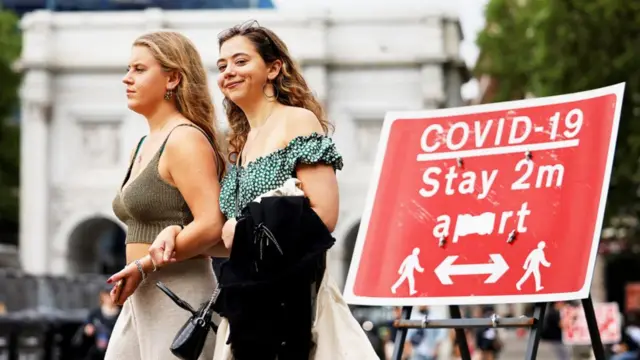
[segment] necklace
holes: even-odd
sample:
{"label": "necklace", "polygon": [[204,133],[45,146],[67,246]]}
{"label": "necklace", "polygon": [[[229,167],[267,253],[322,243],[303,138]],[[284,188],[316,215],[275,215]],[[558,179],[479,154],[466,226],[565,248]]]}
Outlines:
{"label": "necklace", "polygon": [[[261,131],[264,127],[275,109],[275,106],[273,106],[270,111],[265,118],[263,122],[263,125],[259,127],[256,131],[256,133],[253,140],[255,143],[255,141],[258,137]],[[239,167],[242,167],[242,154],[245,153],[246,145],[246,140],[245,143],[241,149],[239,156],[240,156],[238,164],[239,164]]]}
{"label": "necklace", "polygon": [[[136,159],[136,163],[139,164],[142,162],[142,157],[143,159],[142,153],[144,152],[140,151]],[[171,120],[168,120],[160,129],[158,132],[163,132],[167,126],[171,123]],[[143,147],[145,142],[146,144],[146,138],[141,146],[141,149],[139,150],[142,150],[142,145]]]}
{"label": "necklace", "polygon": [[[239,205],[239,201],[241,189],[240,182],[240,178],[242,175],[242,155],[245,149],[246,145],[246,140],[239,152],[237,161],[236,170],[235,182],[236,182],[235,213],[236,218],[239,214],[240,210]],[[265,126],[267,121],[273,113],[275,106],[273,106],[269,113],[265,118],[261,127],[257,129],[256,134],[254,137],[254,142],[258,136],[263,127]]]}

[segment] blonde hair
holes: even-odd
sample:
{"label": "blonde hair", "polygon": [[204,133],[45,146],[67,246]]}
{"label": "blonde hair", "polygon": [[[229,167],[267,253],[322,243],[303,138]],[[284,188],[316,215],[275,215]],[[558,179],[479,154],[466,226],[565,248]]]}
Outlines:
{"label": "blonde hair", "polygon": [[225,160],[219,140],[212,97],[209,90],[206,71],[200,55],[191,41],[185,36],[177,32],[169,31],[158,31],[145,34],[139,37],[134,41],[133,46],[143,46],[149,49],[152,55],[165,71],[179,73],[180,82],[173,91],[176,107],[181,114],[203,130],[210,139],[215,153],[220,179],[225,175]]}
{"label": "blonde hair", "polygon": [[[272,31],[259,25],[257,21],[253,20],[228,29],[219,34],[218,38],[220,47],[231,38],[238,36],[242,36],[248,39],[254,46],[256,50],[266,64],[270,64],[279,59],[283,63],[279,73],[271,83],[274,88],[274,93],[278,102],[285,105],[304,108],[314,113],[318,119],[326,135],[332,126],[326,119],[322,105],[315,97],[306,82],[298,66],[291,56],[285,43]],[[250,128],[249,123],[243,111],[226,97],[223,102],[230,128],[228,139],[232,154],[237,154],[246,142]],[[231,155],[229,161],[234,162]]]}

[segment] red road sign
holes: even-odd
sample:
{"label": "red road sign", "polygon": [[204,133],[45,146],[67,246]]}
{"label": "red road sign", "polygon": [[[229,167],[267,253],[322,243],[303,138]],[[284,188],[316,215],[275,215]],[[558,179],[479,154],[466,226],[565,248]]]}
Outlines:
{"label": "red road sign", "polygon": [[562,96],[431,111],[388,113],[383,126],[372,180],[345,288],[345,298],[349,303],[375,305],[425,305],[542,302],[584,298],[588,296],[599,242],[625,84],[610,87]]}
{"label": "red road sign", "polygon": [[[562,340],[565,345],[591,345],[591,341],[585,314],[582,307],[566,306],[561,309],[561,318],[565,325],[562,330]],[[621,329],[622,321],[622,317],[619,310],[618,304],[613,301],[608,303],[598,303],[594,304],[594,308],[599,331],[602,343],[607,345],[619,343],[622,338]]]}

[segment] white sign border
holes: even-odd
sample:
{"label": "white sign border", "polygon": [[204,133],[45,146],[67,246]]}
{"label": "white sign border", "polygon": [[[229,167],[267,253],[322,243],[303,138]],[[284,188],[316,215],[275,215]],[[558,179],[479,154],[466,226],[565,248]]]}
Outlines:
{"label": "white sign border", "polygon": [[[625,82],[618,84],[582,92],[555,96],[443,109],[416,111],[392,111],[386,113],[382,127],[373,169],[373,175],[369,187],[357,238],[345,285],[343,296],[347,303],[357,305],[383,306],[462,305],[523,303],[550,302],[583,299],[589,296],[600,239],[600,231],[602,227],[614,156],[625,87]],[[567,293],[488,296],[420,297],[365,297],[355,295],[353,290],[371,215],[374,200],[376,195],[383,162],[391,127],[396,120],[401,119],[411,120],[484,113],[489,112],[510,110],[563,103],[590,99],[611,94],[616,95],[616,104],[606,163],[603,175],[603,182],[588,268],[583,287],[579,291]]]}

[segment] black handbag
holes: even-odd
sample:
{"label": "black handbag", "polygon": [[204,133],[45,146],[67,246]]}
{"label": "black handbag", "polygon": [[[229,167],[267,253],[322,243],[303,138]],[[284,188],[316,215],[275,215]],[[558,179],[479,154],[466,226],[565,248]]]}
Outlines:
{"label": "black handbag", "polygon": [[177,333],[170,347],[172,354],[183,360],[196,360],[201,354],[210,329],[216,333],[219,327],[212,321],[213,307],[220,293],[220,286],[218,284],[211,297],[207,302],[203,303],[197,311],[188,303],[181,299],[164,284],[160,280],[155,285],[172,299],[177,306],[191,313],[190,317]]}

